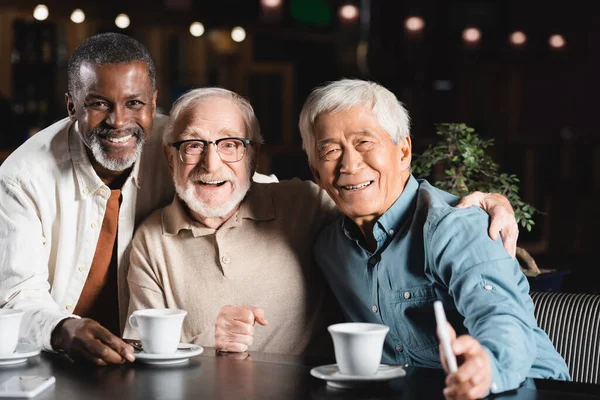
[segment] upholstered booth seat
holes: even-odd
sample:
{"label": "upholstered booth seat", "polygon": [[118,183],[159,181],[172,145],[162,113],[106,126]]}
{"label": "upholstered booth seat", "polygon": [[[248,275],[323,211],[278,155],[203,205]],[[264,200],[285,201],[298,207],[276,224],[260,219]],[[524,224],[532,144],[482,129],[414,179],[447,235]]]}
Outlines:
{"label": "upholstered booth seat", "polygon": [[578,382],[596,384],[600,383],[600,295],[554,292],[530,292],[535,305],[535,316],[539,326],[546,332],[557,350],[564,358],[569,368],[573,381]]}

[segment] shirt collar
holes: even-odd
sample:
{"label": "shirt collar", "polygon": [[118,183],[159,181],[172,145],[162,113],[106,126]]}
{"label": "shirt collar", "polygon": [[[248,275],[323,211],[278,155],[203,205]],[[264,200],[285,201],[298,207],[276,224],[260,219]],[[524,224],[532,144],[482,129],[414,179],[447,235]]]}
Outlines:
{"label": "shirt collar", "polygon": [[[243,219],[249,219],[259,221],[266,221],[275,219],[276,215],[273,198],[270,190],[268,190],[268,184],[253,183],[251,188],[242,202],[237,212],[233,215],[218,229],[227,228],[232,228],[241,225]],[[162,229],[163,235],[170,236],[175,236],[182,230],[191,230],[194,237],[212,234],[217,230],[208,227],[193,219],[188,215],[186,207],[176,193],[173,202],[163,209],[161,217]]]}
{"label": "shirt collar", "polygon": [[73,163],[78,186],[78,198],[82,199],[87,197],[94,193],[101,188],[105,186],[101,179],[97,175],[89,159],[86,151],[86,147],[80,137],[76,123],[71,122],[68,127],[69,131],[69,150]]}
{"label": "shirt collar", "polygon": [[[393,237],[399,230],[412,216],[410,211],[414,206],[419,185],[416,179],[411,174],[401,194],[398,198],[392,205],[376,222],[373,229],[374,236],[378,243],[382,240]],[[345,215],[342,219],[341,228],[347,238],[358,243],[362,234],[354,222]]]}

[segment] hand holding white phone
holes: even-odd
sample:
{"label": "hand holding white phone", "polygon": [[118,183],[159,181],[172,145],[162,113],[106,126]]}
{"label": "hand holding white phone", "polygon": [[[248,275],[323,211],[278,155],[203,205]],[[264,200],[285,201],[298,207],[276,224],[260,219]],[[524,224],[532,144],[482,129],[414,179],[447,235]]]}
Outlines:
{"label": "hand holding white phone", "polygon": [[457,363],[456,358],[452,350],[450,340],[450,334],[448,329],[446,317],[442,302],[438,300],[434,302],[434,309],[437,326],[441,344],[443,350],[447,365],[451,373],[455,372],[457,369]]}

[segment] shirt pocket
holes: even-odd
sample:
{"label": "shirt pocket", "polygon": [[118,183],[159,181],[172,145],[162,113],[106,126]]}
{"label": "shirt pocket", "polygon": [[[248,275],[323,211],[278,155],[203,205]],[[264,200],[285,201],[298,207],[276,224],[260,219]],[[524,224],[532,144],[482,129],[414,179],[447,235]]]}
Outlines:
{"label": "shirt pocket", "polygon": [[433,311],[433,304],[436,299],[435,292],[432,284],[426,284],[417,286],[398,288],[392,291],[391,306],[392,304],[393,319],[397,329],[402,335],[401,339],[408,345],[410,350],[417,351],[431,351],[432,348],[437,350],[438,343],[436,335],[436,326],[435,317]]}

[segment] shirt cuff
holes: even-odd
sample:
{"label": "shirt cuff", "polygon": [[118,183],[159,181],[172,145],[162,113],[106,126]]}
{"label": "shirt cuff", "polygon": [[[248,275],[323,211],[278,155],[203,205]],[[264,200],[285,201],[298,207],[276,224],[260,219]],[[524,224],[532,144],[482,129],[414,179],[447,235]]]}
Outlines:
{"label": "shirt cuff", "polygon": [[58,352],[52,348],[51,342],[52,334],[57,325],[62,321],[66,319],[80,319],[81,317],[76,315],[70,314],[72,315],[62,315],[58,317],[51,321],[49,325],[49,329],[48,333],[44,337],[44,339],[42,344],[43,350],[50,352]]}
{"label": "shirt cuff", "polygon": [[526,376],[522,376],[520,373],[510,372],[501,373],[496,359],[489,349],[485,348],[483,349],[487,352],[491,362],[491,366],[492,374],[490,384],[489,392],[485,395],[501,393],[507,391],[517,389],[526,378]]}

